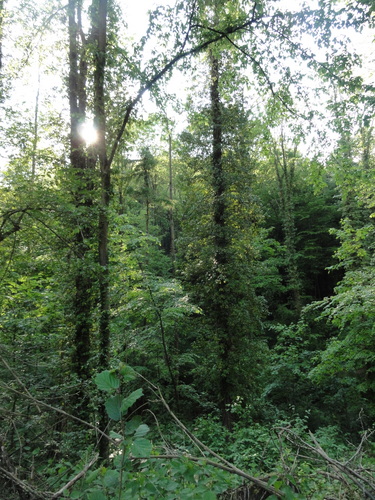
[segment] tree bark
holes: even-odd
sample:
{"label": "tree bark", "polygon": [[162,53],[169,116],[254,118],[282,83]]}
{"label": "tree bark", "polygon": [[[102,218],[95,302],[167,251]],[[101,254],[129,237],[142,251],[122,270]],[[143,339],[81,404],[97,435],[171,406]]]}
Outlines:
{"label": "tree bark", "polygon": [[36,161],[38,141],[38,129],[39,107],[40,85],[40,66],[39,64],[38,73],[38,83],[36,96],[35,100],[34,115],[34,131],[32,155],[32,163],[31,176],[34,180],[36,172]]}
{"label": "tree bark", "polygon": [[[91,340],[92,320],[91,316],[93,304],[93,281],[91,267],[87,261],[91,242],[94,235],[93,228],[88,219],[88,213],[93,207],[93,187],[91,177],[91,172],[95,165],[95,158],[87,154],[84,141],[80,134],[79,127],[85,121],[86,105],[86,72],[87,68],[84,44],[80,44],[79,40],[82,36],[82,29],[80,24],[81,12],[81,2],[77,0],[69,0],[68,10],[69,22],[69,73],[68,88],[70,111],[70,159],[73,175],[73,188],[74,201],[77,212],[77,223],[78,227],[74,241],[79,260],[76,264],[75,287],[73,302],[74,333],[72,362],[73,370],[81,381],[87,380],[91,375],[89,364],[91,353]],[[78,411],[83,419],[87,418],[87,395],[83,388],[77,396]]]}
{"label": "tree bark", "polygon": [[3,33],[3,27],[4,7],[4,0],[0,0],[0,75],[2,70],[3,64],[3,53],[2,49]]}
{"label": "tree bark", "polygon": [[94,94],[94,121],[96,128],[98,137],[96,145],[99,162],[101,185],[101,195],[99,213],[98,251],[100,270],[99,278],[100,306],[100,323],[99,327],[100,349],[99,365],[102,370],[108,366],[109,358],[109,283],[108,233],[109,223],[108,214],[110,199],[111,176],[110,167],[107,157],[106,134],[106,120],[104,87],[106,56],[107,18],[107,0],[99,0],[98,7],[93,1],[93,31],[95,47]]}
{"label": "tree bark", "polygon": [[170,133],[168,137],[169,149],[169,198],[171,205],[169,212],[170,226],[170,254],[172,261],[172,266],[174,271],[175,265],[175,259],[176,255],[175,248],[175,228],[174,219],[173,202],[174,198],[173,189],[173,178],[172,155],[172,136]]}
{"label": "tree bark", "polygon": [[228,364],[229,355],[232,349],[231,334],[228,320],[229,316],[226,293],[227,283],[226,277],[230,242],[228,238],[226,224],[226,203],[225,199],[226,189],[225,173],[223,167],[222,137],[223,133],[222,115],[219,85],[220,75],[218,58],[211,54],[210,60],[211,70],[211,84],[210,88],[212,129],[212,176],[213,198],[214,245],[215,249],[213,272],[214,276],[215,288],[213,296],[213,314],[215,326],[219,341],[219,405],[221,410],[223,423],[227,428],[231,428],[231,415],[227,407],[231,402],[231,390],[228,378],[230,368]]}
{"label": "tree bark", "polygon": [[281,204],[281,214],[284,237],[284,242],[286,249],[286,269],[288,286],[291,294],[291,306],[294,312],[299,315],[302,308],[302,300],[301,296],[302,284],[297,261],[297,253],[296,230],[293,198],[295,171],[295,163],[297,159],[297,152],[296,148],[289,158],[288,153],[285,147],[285,141],[283,135],[281,137],[281,155],[274,144],[275,163],[275,167],[278,185]]}
{"label": "tree bark", "polygon": [[[110,354],[110,309],[109,286],[109,257],[108,248],[109,212],[111,181],[110,165],[107,157],[106,128],[105,94],[104,89],[106,58],[107,18],[108,0],[99,0],[98,4],[94,1],[92,5],[93,13],[93,40],[95,45],[94,74],[94,120],[98,137],[96,146],[99,162],[101,186],[101,196],[99,210],[98,233],[99,286],[99,367],[102,371],[108,367]],[[108,416],[103,403],[99,409],[99,427],[104,431],[108,424]],[[106,459],[109,454],[109,442],[105,439],[101,439],[99,443],[99,453],[101,458]]]}

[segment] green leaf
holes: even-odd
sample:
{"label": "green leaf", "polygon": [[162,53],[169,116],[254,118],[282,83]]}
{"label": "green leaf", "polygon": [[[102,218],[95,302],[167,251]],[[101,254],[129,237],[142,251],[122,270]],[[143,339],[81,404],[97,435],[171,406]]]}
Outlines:
{"label": "green leaf", "polygon": [[85,483],[88,484],[92,483],[98,476],[100,472],[100,468],[91,472],[87,475],[85,479]]}
{"label": "green leaf", "polygon": [[137,377],[136,372],[131,367],[127,365],[124,365],[120,367],[119,372],[122,375],[123,379],[125,382],[133,380]]}
{"label": "green leaf", "polygon": [[135,457],[146,457],[150,455],[152,448],[152,443],[148,440],[144,438],[138,438],[133,441],[131,448],[131,454]]}
{"label": "green leaf", "polygon": [[117,470],[113,470],[109,469],[106,473],[103,479],[104,485],[109,488],[113,488],[116,487],[119,481],[119,477],[120,475],[118,471]]}
{"label": "green leaf", "polygon": [[114,439],[118,439],[122,440],[123,438],[124,437],[120,434],[114,431],[110,431],[109,436]]}
{"label": "green leaf", "polygon": [[291,487],[287,486],[281,488],[281,490],[284,494],[285,496],[285,500],[294,500],[297,498],[295,493]]}
{"label": "green leaf", "polygon": [[88,493],[87,498],[89,500],[107,500],[107,498],[100,490],[96,490],[98,491],[95,491]]}
{"label": "green leaf", "polygon": [[111,419],[115,421],[119,421],[120,420],[123,413],[121,408],[122,408],[123,399],[121,395],[115,395],[107,400],[105,403],[105,407],[108,415]]}
{"label": "green leaf", "polygon": [[217,499],[217,495],[213,492],[211,491],[207,491],[203,493],[202,493],[199,495],[201,499],[202,500],[215,500]]}
{"label": "green leaf", "polygon": [[148,493],[153,494],[157,494],[159,490],[157,489],[153,483],[146,483],[144,487],[144,488]]}
{"label": "green leaf", "polygon": [[136,430],[134,436],[135,438],[139,438],[145,436],[149,431],[150,430],[148,425],[144,424],[141,424]]}
{"label": "green leaf", "polygon": [[75,490],[70,493],[69,498],[72,500],[74,500],[82,498],[82,491],[80,490]]}
{"label": "green leaf", "polygon": [[120,385],[120,381],[115,374],[108,370],[106,370],[96,375],[94,381],[98,388],[101,390],[109,392],[115,389],[117,389]]}
{"label": "green leaf", "polygon": [[178,482],[170,480],[165,486],[165,490],[170,491],[175,491],[180,486]]}
{"label": "green leaf", "polygon": [[138,389],[134,391],[131,394],[123,400],[121,407],[121,411],[124,415],[128,409],[143,395],[143,391],[142,389]]}
{"label": "green leaf", "polygon": [[133,434],[136,430],[141,424],[141,417],[138,415],[137,415],[127,422],[126,421],[125,434],[126,435],[130,436],[129,435]]}

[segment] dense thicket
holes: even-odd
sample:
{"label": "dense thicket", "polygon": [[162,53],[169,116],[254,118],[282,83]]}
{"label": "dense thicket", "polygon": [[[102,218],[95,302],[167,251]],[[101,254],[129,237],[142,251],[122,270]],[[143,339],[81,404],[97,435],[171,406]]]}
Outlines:
{"label": "dense thicket", "polygon": [[[162,5],[149,13],[148,30],[139,34],[132,24],[128,6],[114,0],[80,0],[12,3],[0,1],[1,142],[2,146],[0,197],[0,476],[7,498],[153,499],[278,498],[375,498],[372,426],[375,418],[374,187],[374,90],[368,70],[343,35],[373,29],[374,13],[371,1],[345,4],[321,1],[315,10],[305,6],[291,11],[278,1],[187,1]],[[95,125],[90,136],[84,134],[91,121]]]}

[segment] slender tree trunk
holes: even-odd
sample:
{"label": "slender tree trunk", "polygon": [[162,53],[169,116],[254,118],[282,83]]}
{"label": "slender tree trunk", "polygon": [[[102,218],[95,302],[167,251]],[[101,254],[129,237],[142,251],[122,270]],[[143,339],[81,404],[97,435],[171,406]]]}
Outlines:
{"label": "slender tree trunk", "polygon": [[34,179],[36,172],[36,156],[38,141],[38,124],[39,106],[40,84],[40,67],[39,65],[38,72],[38,78],[37,91],[35,100],[34,117],[34,135],[33,139],[32,160],[32,168],[31,173],[32,179]]}
{"label": "slender tree trunk", "polygon": [[230,242],[227,235],[226,218],[226,203],[225,199],[226,189],[225,173],[223,168],[222,139],[223,130],[219,85],[220,76],[219,67],[219,59],[211,55],[210,61],[211,67],[211,86],[210,90],[212,126],[212,184],[214,192],[213,211],[215,253],[214,262],[215,287],[213,309],[215,325],[219,340],[219,402],[223,423],[227,428],[231,428],[231,415],[227,407],[231,402],[231,390],[228,378],[230,368],[228,364],[229,355],[232,349],[231,334],[228,321],[229,317],[228,302],[226,295],[227,282],[225,278],[228,261],[228,253],[230,249]]}
{"label": "slender tree trunk", "polygon": [[86,258],[92,236],[92,228],[86,221],[86,212],[92,205],[92,198],[86,194],[91,192],[87,172],[89,167],[85,150],[85,144],[79,132],[79,125],[84,121],[86,104],[84,92],[82,88],[82,75],[79,70],[80,62],[78,37],[79,33],[79,26],[77,22],[77,14],[80,10],[80,3],[76,0],[69,0],[69,93],[70,115],[70,162],[75,175],[73,187],[76,207],[80,211],[84,211],[85,215],[81,219],[80,226],[75,238],[76,253],[80,260],[77,264],[75,283],[75,290],[73,307],[75,324],[74,340],[73,369],[80,379],[88,379],[90,375],[89,365],[91,337],[92,279],[86,263]]}
{"label": "slender tree trunk", "polygon": [[371,167],[371,153],[372,147],[374,140],[374,131],[373,127],[363,126],[361,129],[361,136],[362,158],[362,163],[365,171],[369,171]]}
{"label": "slender tree trunk", "polygon": [[283,135],[281,138],[281,155],[274,144],[275,163],[275,167],[281,203],[281,214],[286,252],[286,269],[288,285],[291,295],[291,304],[293,311],[299,315],[302,308],[302,300],[301,296],[302,284],[297,261],[297,251],[296,232],[293,197],[294,189],[294,182],[295,162],[297,158],[297,153],[296,148],[290,158],[288,158],[288,153],[285,148],[285,143]]}
{"label": "slender tree trunk", "polygon": [[108,230],[109,226],[108,209],[109,211],[111,181],[110,166],[107,158],[106,135],[106,121],[105,106],[104,83],[106,58],[107,10],[107,0],[99,0],[98,8],[93,17],[93,23],[95,36],[94,39],[96,43],[94,81],[94,104],[95,124],[98,136],[97,145],[97,150],[100,168],[101,188],[101,196],[99,216],[98,249],[100,269],[99,283],[100,295],[100,324],[99,328],[100,348],[100,355],[99,359],[100,367],[104,369],[108,366],[109,358],[109,285]]}
{"label": "slender tree trunk", "polygon": [[146,234],[149,234],[150,212],[150,208],[151,202],[150,203],[152,185],[151,180],[151,169],[149,153],[145,153],[142,161],[143,175],[145,195],[146,210],[145,219],[145,226]]}
{"label": "slender tree trunk", "polygon": [[[104,87],[106,56],[107,16],[108,5],[107,0],[99,0],[98,7],[93,1],[93,32],[96,45],[94,79],[94,105],[95,123],[98,135],[97,150],[100,168],[101,190],[101,197],[99,211],[98,246],[99,266],[99,314],[99,363],[100,369],[108,368],[110,353],[110,309],[109,286],[109,259],[108,248],[109,212],[111,181],[110,165],[107,157],[105,100]],[[109,452],[108,441],[102,438],[99,443],[99,455],[104,459],[108,458]],[[105,407],[101,405],[100,410],[100,427],[104,432],[108,424],[108,419]]]}
{"label": "slender tree trunk", "polygon": [[3,35],[3,27],[4,7],[4,0],[0,0],[0,73],[1,73],[3,65],[3,53],[2,49]]}
{"label": "slender tree trunk", "polygon": [[175,230],[174,219],[173,202],[174,198],[173,191],[174,188],[173,183],[173,177],[172,154],[172,137],[169,133],[169,196],[171,207],[169,211],[170,227],[170,253],[172,261],[173,271],[175,267]]}

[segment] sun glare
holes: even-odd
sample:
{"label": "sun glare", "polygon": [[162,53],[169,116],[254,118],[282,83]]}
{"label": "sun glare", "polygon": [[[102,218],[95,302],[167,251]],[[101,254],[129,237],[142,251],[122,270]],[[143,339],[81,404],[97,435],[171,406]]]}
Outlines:
{"label": "sun glare", "polygon": [[79,130],[79,132],[81,136],[85,142],[87,146],[92,144],[96,142],[98,138],[98,134],[96,129],[92,122],[86,122],[82,124],[81,123]]}

